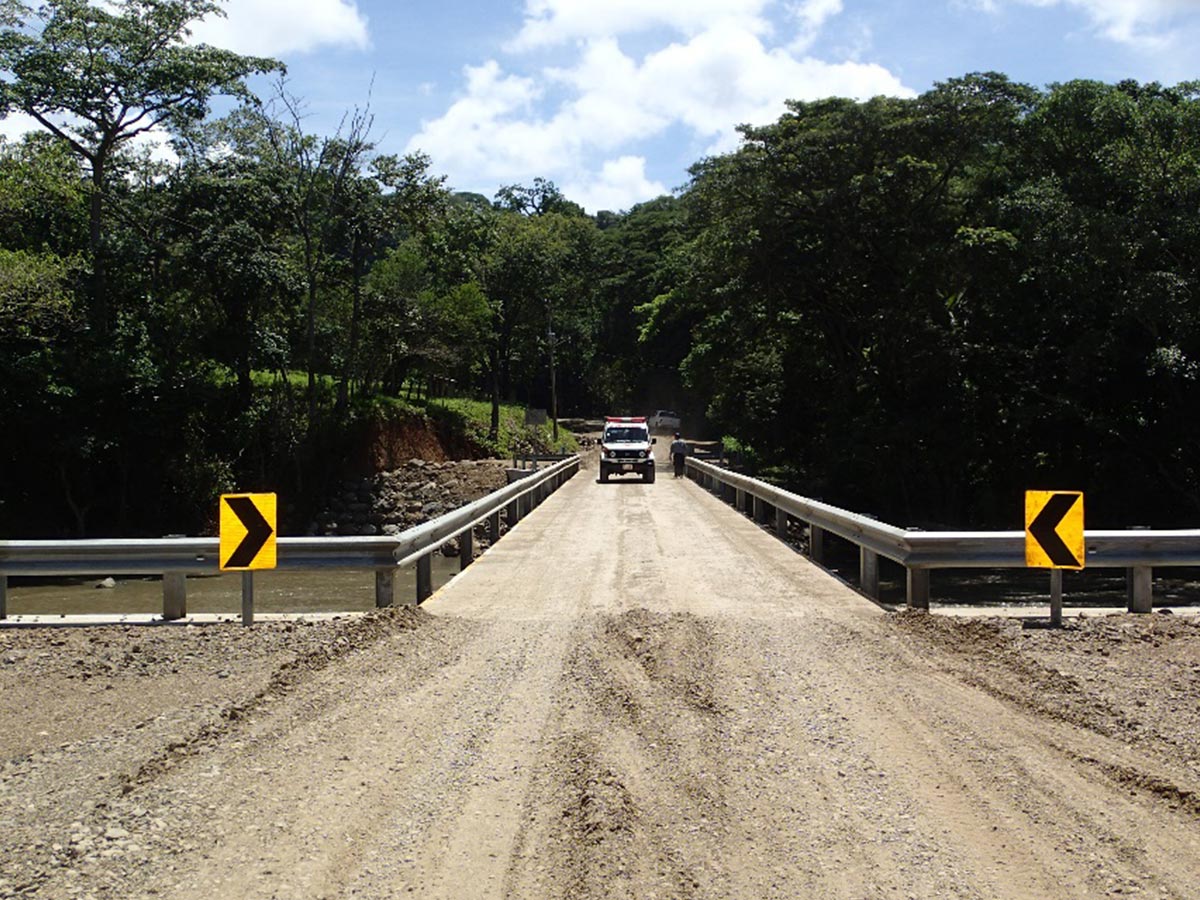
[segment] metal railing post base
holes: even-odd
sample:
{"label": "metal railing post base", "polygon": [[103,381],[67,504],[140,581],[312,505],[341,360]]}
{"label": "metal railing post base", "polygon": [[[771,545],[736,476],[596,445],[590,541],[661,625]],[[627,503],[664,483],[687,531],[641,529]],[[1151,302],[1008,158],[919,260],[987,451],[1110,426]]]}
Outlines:
{"label": "metal railing post base", "polygon": [[416,568],[416,602],[418,606],[426,601],[433,594],[432,581],[432,554],[425,554],[419,558]]}
{"label": "metal railing post base", "polygon": [[395,594],[395,569],[375,570],[375,605],[377,609],[390,608],[394,606]]}
{"label": "metal railing post base", "polygon": [[187,614],[186,601],[186,574],[173,572],[164,574],[162,582],[163,594],[163,605],[162,616],[164,620],[170,621],[184,618]]}
{"label": "metal railing post base", "polygon": [[908,568],[906,582],[907,604],[909,608],[928,611],[930,607],[930,570],[924,569]]}

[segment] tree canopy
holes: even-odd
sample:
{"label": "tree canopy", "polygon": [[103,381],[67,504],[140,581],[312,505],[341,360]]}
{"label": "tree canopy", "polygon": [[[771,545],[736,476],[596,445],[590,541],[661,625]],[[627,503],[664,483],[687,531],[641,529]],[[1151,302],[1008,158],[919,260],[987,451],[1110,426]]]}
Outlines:
{"label": "tree canopy", "polygon": [[[334,135],[307,133],[301,104],[281,83],[265,103],[247,93],[245,78],[277,65],[186,43],[187,24],[217,8],[200,0],[55,1],[37,9],[0,2],[0,90],[5,110],[33,114],[46,130],[0,146],[0,419],[13,424],[0,446],[0,535],[151,534],[204,528],[219,490],[270,488],[294,499],[293,524],[344,465],[350,434],[386,402],[419,404],[442,392],[491,401],[492,435],[480,434],[478,452],[494,452],[502,402],[550,407],[552,356],[559,413],[582,416],[680,409],[689,437],[725,437],[740,446],[742,463],[790,488],[905,524],[1012,528],[1021,490],[1046,485],[1088,489],[1091,519],[1108,526],[1193,524],[1200,504],[1196,409],[1200,396],[1200,87],[1075,81],[1039,89],[987,72],[950,80],[912,99],[792,101],[778,121],[745,129],[737,150],[697,161],[686,188],[626,210],[590,216],[547,179],[500,187],[494,198],[454,192],[425,155],[387,156],[375,148],[370,110],[351,110]],[[157,126],[175,134],[176,157],[158,162],[135,148],[135,134]],[[216,119],[207,104],[221,92],[242,101]]]}

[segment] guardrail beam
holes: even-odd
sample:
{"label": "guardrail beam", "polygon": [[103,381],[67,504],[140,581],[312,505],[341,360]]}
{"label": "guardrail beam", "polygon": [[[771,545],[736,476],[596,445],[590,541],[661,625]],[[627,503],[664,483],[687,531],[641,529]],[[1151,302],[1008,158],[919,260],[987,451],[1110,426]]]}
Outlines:
{"label": "guardrail beam", "polygon": [[[455,536],[468,535],[477,524],[488,521],[493,542],[500,540],[501,512],[507,510],[508,526],[514,526],[523,513],[579,472],[579,456],[556,457],[550,466],[447,514],[392,536],[324,537],[282,537],[278,539],[278,568],[295,570],[318,569],[375,570],[377,605],[391,605],[394,600],[394,567],[417,563],[420,601],[433,594],[429,554]],[[0,618],[7,617],[8,579],[12,576],[163,575],[164,618],[186,615],[186,575],[218,574],[218,537],[172,537],[141,539],[0,541]],[[252,575],[245,573],[242,581],[243,621],[250,625],[254,619]],[[467,536],[463,561],[468,565],[473,554],[473,540]],[[423,566],[430,566],[429,577],[423,584],[420,575]]]}

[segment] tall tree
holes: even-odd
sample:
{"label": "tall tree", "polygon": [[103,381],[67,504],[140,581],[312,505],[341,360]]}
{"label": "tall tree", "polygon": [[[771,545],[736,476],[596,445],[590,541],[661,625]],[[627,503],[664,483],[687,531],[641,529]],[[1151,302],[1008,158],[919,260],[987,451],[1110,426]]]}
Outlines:
{"label": "tall tree", "polygon": [[253,98],[244,81],[251,74],[283,69],[278,62],[187,42],[190,24],[204,17],[223,14],[215,0],[116,0],[99,6],[86,0],[50,0],[34,8],[7,4],[0,36],[0,113],[24,112],[64,142],[90,166],[92,190],[89,220],[89,245],[93,268],[91,319],[103,331],[107,329],[109,313],[106,294],[104,208],[113,159],[131,140],[152,130],[204,119],[213,95],[224,94],[247,100]]}

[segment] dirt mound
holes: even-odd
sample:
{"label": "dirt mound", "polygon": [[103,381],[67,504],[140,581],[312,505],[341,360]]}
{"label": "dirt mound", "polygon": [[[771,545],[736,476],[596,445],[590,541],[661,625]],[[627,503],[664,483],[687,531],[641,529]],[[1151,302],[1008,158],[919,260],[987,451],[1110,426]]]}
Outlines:
{"label": "dirt mound", "polygon": [[905,611],[894,618],[903,632],[943,651],[954,675],[1024,707],[1129,743],[1154,746],[1158,751],[1187,759],[1200,773],[1200,634],[1200,619],[1159,614],[1147,616],[1121,615],[1069,619],[1062,629],[1005,618],[965,619]]}

